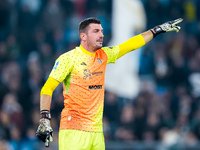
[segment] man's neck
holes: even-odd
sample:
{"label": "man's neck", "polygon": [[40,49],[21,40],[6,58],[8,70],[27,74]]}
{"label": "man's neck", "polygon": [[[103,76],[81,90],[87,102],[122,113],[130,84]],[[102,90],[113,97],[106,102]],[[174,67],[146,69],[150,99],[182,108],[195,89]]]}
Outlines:
{"label": "man's neck", "polygon": [[86,50],[92,53],[95,53],[97,50],[88,45],[81,42],[81,44],[80,45]]}

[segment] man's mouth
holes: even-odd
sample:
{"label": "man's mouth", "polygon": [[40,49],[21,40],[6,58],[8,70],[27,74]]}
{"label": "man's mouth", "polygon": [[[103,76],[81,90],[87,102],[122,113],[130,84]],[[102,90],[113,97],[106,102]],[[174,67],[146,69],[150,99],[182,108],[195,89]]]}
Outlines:
{"label": "man's mouth", "polygon": [[102,40],[98,40],[96,41],[102,43],[104,41]]}

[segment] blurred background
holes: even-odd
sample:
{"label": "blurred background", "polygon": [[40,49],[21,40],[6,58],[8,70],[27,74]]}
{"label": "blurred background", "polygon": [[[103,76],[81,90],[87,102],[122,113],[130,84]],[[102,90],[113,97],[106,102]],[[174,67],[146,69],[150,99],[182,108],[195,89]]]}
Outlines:
{"label": "blurred background", "polygon": [[[200,148],[200,31],[200,0],[0,0],[0,150],[45,150],[44,144],[37,140],[35,133],[39,123],[39,103],[40,91],[48,76],[54,64],[54,62],[59,55],[72,49],[80,44],[78,33],[78,25],[80,21],[87,17],[96,17],[101,20],[104,31],[104,45],[117,45],[135,35],[152,28],[167,21],[179,18],[185,19],[180,25],[182,29],[178,34],[174,32],[160,35],[139,50],[132,52],[123,58],[120,58],[115,65],[108,65],[106,77],[106,85],[104,111],[104,132],[107,150],[191,150]],[[54,132],[54,141],[48,150],[54,150],[58,149],[58,135],[60,117],[60,113],[63,107],[62,85],[60,84],[54,92],[51,108],[52,118],[51,122]]]}

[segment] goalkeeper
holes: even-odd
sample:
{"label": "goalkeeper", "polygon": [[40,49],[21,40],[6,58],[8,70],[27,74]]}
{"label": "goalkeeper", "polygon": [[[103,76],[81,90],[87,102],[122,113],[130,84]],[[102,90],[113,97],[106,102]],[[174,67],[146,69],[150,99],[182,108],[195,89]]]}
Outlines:
{"label": "goalkeeper", "polygon": [[50,120],[51,120],[50,109],[52,94],[56,87],[62,82],[63,84],[64,107],[61,114],[61,117],[59,133],[59,150],[104,150],[105,146],[102,123],[104,96],[104,87],[105,69],[107,64],[112,63],[127,53],[139,48],[147,43],[161,33],[173,31],[179,32],[180,28],[177,24],[184,20],[180,18],[157,26],[147,31],[129,39],[125,42],[116,46],[108,47],[103,47],[103,29],[99,20],[95,18],[87,18],[80,23],[79,26],[80,46],[76,47],[72,50],[63,54],[57,59],[48,79],[41,90],[40,103],[40,123],[35,135],[45,143],[46,148],[53,140],[53,131],[51,127]]}

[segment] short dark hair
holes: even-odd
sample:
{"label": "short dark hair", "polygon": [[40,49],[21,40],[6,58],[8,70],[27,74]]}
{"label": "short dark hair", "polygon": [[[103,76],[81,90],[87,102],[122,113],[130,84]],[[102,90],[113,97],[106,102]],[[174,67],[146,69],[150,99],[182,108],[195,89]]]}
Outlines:
{"label": "short dark hair", "polygon": [[93,23],[97,24],[101,24],[101,21],[98,19],[94,17],[89,17],[91,18],[87,18],[80,22],[79,26],[79,30],[77,31],[79,31],[79,35],[83,32],[85,32],[85,30],[89,25],[89,24]]}

